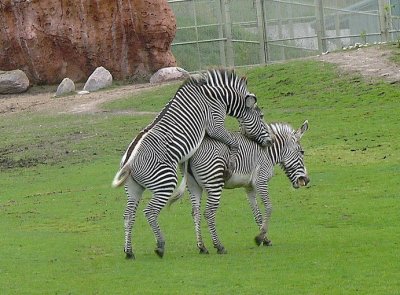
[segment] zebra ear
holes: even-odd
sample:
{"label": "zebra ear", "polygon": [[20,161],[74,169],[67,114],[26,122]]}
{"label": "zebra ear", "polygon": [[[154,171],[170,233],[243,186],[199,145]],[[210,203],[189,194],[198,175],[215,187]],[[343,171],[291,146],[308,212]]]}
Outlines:
{"label": "zebra ear", "polygon": [[300,140],[303,135],[308,129],[308,120],[306,120],[302,125],[295,133],[296,138],[299,140]]}
{"label": "zebra ear", "polygon": [[251,108],[253,108],[255,105],[257,101],[257,99],[255,95],[254,94],[250,94],[246,96],[245,101],[246,107]]}

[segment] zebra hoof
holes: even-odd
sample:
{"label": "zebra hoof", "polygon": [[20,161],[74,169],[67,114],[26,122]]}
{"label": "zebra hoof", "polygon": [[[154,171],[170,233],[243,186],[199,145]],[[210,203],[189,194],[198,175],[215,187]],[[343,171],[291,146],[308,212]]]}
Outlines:
{"label": "zebra hoof", "polygon": [[204,247],[199,247],[199,254],[209,254],[209,253],[208,249],[203,246]]}
{"label": "zebra hoof", "polygon": [[163,258],[164,253],[164,249],[158,248],[157,247],[154,251],[157,255],[158,257]]}
{"label": "zebra hoof", "polygon": [[263,246],[272,246],[272,241],[267,239],[266,237],[263,241]]}
{"label": "zebra hoof", "polygon": [[157,248],[154,250],[157,255],[161,258],[162,258],[164,254],[164,249],[165,243],[164,241],[160,241],[158,242],[157,243]]}
{"label": "zebra hoof", "polygon": [[256,246],[260,246],[264,241],[264,236],[262,235],[257,235],[255,238],[255,243],[258,245]]}
{"label": "zebra hoof", "polygon": [[132,249],[124,249],[125,255],[126,255],[125,258],[128,259],[135,259],[135,257],[132,251]]}
{"label": "zebra hoof", "polygon": [[128,253],[127,252],[125,258],[129,260],[131,259],[134,260],[135,259],[135,255],[131,252]]}
{"label": "zebra hoof", "polygon": [[227,250],[223,247],[217,249],[217,254],[227,254]]}

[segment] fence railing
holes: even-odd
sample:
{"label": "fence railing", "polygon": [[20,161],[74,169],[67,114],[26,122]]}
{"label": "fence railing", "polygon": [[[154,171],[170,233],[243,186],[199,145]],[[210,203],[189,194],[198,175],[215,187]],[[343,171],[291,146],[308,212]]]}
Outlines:
{"label": "fence railing", "polygon": [[214,66],[241,66],[261,64],[289,59],[316,55],[323,52],[336,50],[357,43],[369,43],[399,40],[400,36],[400,0],[168,0],[175,14],[177,22],[177,33],[171,48],[179,65],[189,71],[201,70]]}

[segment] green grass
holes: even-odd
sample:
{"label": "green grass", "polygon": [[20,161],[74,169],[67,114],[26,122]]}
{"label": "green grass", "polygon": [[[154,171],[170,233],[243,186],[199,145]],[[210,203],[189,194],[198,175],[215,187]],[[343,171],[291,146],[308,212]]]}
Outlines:
{"label": "green grass", "polygon": [[400,65],[400,43],[398,40],[396,44],[388,45],[388,48],[391,49],[392,53],[390,57],[390,60],[394,62],[398,65]]}
{"label": "green grass", "polygon": [[[298,128],[306,118],[311,126],[302,140],[311,181],[309,188],[293,190],[280,168],[270,183],[270,193],[274,208],[270,230],[273,247],[256,247],[253,241],[257,229],[242,189],[224,192],[217,220],[220,236],[228,251],[227,255],[216,255],[204,223],[204,238],[212,254],[201,257],[197,252],[188,198],[170,208],[165,208],[160,215],[160,223],[166,237],[166,253],[162,260],[152,252],[155,246],[154,237],[141,211],[151,196],[146,193],[140,205],[134,231],[135,261],[126,261],[123,252],[123,212],[126,200],[122,189],[112,190],[110,185],[124,149],[130,141],[155,116],[119,115],[111,113],[84,115],[56,115],[39,113],[3,114],[0,118],[1,141],[0,146],[0,285],[4,294],[344,294],[398,294],[400,287],[398,278],[400,231],[398,191],[398,178],[400,171],[400,155],[399,86],[382,82],[365,82],[361,77],[339,74],[332,65],[308,61],[299,61],[240,71],[248,77],[249,89],[255,93],[268,121],[286,121]],[[179,84],[173,84],[104,105],[109,110],[132,110],[158,112],[175,92]],[[229,121],[228,125],[233,129],[236,123]]]}

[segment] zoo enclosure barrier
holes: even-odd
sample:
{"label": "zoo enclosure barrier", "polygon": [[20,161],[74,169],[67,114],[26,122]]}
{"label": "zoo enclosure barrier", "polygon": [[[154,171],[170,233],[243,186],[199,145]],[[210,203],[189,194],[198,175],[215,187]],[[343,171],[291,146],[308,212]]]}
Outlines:
{"label": "zoo enclosure barrier", "polygon": [[172,50],[179,66],[189,71],[203,70],[215,66],[243,66],[263,64],[290,59],[310,56],[339,49],[358,43],[369,43],[395,41],[400,42],[400,0],[167,0],[173,10],[177,20],[177,32],[172,46]]}

